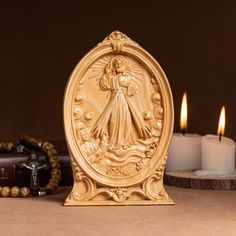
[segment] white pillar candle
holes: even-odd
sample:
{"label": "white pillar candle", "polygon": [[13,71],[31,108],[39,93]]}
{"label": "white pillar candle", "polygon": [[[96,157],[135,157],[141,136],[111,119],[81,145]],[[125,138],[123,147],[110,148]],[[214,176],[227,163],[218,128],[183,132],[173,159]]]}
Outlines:
{"label": "white pillar candle", "polygon": [[180,133],[174,133],[169,147],[168,154],[167,162],[166,171],[185,170],[189,170],[200,169],[201,165],[201,136],[197,134],[186,134],[184,135]]}
{"label": "white pillar candle", "polygon": [[206,135],[202,137],[202,142],[201,149],[202,147],[201,156],[201,169],[204,171],[210,171],[222,173],[229,173],[234,171],[235,169],[235,142],[231,139],[225,137],[221,137],[221,141],[219,140],[219,136],[213,135]]}

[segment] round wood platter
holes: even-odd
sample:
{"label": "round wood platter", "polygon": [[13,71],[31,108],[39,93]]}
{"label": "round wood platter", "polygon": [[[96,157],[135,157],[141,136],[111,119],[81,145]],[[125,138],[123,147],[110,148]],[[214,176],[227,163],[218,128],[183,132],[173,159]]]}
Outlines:
{"label": "round wood platter", "polygon": [[165,173],[164,178],[164,184],[172,186],[180,187],[185,188],[199,189],[214,190],[236,190],[236,175],[218,176],[197,176],[194,174],[195,170],[190,170],[186,171],[169,171]]}

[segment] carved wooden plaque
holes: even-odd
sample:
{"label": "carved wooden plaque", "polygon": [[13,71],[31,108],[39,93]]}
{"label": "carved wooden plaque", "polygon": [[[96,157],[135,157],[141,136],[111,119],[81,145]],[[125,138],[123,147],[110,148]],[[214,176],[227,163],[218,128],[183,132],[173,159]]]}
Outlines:
{"label": "carved wooden plaque", "polygon": [[74,182],[73,189],[65,201],[65,205],[119,205],[174,204],[163,188],[163,176],[167,155],[167,150],[172,133],[173,125],[173,107],[171,91],[166,76],[159,65],[152,56],[136,43],[119,31],[115,31],[88,53],[75,68],[68,82],[65,94],[64,105],[64,119],[65,133],[72,163]]}

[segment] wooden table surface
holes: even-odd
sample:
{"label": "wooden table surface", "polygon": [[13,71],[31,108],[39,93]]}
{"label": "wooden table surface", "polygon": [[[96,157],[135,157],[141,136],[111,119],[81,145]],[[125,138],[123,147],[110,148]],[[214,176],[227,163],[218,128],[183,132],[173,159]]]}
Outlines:
{"label": "wooden table surface", "polygon": [[146,235],[163,235],[161,236],[181,235],[192,236],[190,235],[219,236],[225,235],[228,236],[236,236],[236,191],[232,190],[226,190],[222,191],[216,190],[204,190],[188,189],[166,186],[166,190],[177,205],[163,206],[124,206],[74,207],[64,207],[63,202],[70,190],[69,187],[60,188],[56,194],[50,196],[24,199],[0,198],[0,235],[15,235],[19,236],[24,235],[54,235],[58,236],[65,235],[104,235]]}

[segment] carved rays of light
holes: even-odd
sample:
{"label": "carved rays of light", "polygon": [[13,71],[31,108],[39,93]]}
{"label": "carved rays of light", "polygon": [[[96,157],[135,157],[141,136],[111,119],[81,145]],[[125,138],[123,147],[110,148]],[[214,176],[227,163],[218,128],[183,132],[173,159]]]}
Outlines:
{"label": "carved rays of light", "polygon": [[100,59],[93,64],[90,69],[93,73],[92,75],[87,78],[89,79],[93,79],[98,80],[104,73],[105,67],[109,65],[110,62],[113,57],[113,56],[109,55],[111,56],[106,56]]}
{"label": "carved rays of light", "polygon": [[[93,64],[90,69],[92,75],[89,76],[88,79],[93,79],[97,81],[97,80],[101,78],[101,77],[104,73],[105,67],[108,67],[114,55],[108,55],[100,59]],[[130,58],[125,57],[127,65],[126,66],[126,73],[132,77],[134,82],[139,86],[141,86],[142,81],[144,77],[144,75],[141,70],[138,64],[138,62],[133,62],[135,61],[128,59]]]}

